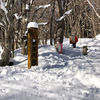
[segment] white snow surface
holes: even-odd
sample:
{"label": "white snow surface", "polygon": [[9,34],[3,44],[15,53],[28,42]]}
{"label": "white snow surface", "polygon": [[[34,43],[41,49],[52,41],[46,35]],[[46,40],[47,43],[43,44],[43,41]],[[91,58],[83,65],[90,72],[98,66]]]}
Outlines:
{"label": "white snow surface", "polygon": [[[71,44],[69,44],[69,39],[65,37],[63,44],[63,52],[62,54],[58,54],[55,49],[54,46],[46,45],[39,45],[38,50],[38,66],[32,66],[30,70],[27,67],[28,60],[27,55],[21,55],[21,49],[19,49],[15,50],[14,64],[15,65],[11,66],[0,67],[0,100],[100,100],[100,39],[100,35],[99,35],[95,37],[97,38],[86,39],[82,38],[78,40],[77,46],[76,48],[72,48]],[[85,45],[89,46],[88,47],[88,55],[82,55],[82,47]]]}

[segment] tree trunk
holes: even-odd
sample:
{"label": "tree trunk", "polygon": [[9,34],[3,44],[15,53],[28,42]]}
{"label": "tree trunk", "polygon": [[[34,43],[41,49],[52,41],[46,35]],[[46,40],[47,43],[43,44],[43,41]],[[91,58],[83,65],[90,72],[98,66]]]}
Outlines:
{"label": "tree trunk", "polygon": [[24,56],[25,54],[25,43],[23,37],[25,33],[26,24],[25,17],[25,10],[26,2],[27,1],[23,2],[22,8],[22,12],[23,16],[22,21],[23,26],[22,27],[22,50],[21,52]]}
{"label": "tree trunk", "polygon": [[11,47],[11,37],[9,29],[7,30],[5,30],[5,47],[3,52],[1,56],[2,58],[0,61],[0,66],[5,66],[9,64],[10,57]]}
{"label": "tree trunk", "polygon": [[[59,43],[63,43],[63,39],[65,28],[65,24],[64,19],[59,23],[58,24],[58,30],[61,29],[60,33],[59,34]],[[59,8],[59,11],[60,17],[63,16],[64,12],[62,5],[62,1],[61,0],[57,0]]]}
{"label": "tree trunk", "polygon": [[92,14],[91,15],[93,28],[94,38],[96,35],[95,25],[94,16],[94,11],[92,9]]}
{"label": "tree trunk", "polygon": [[52,29],[53,25],[52,26],[54,14],[55,8],[55,2],[54,0],[53,5],[52,13],[51,17],[50,30],[50,45],[52,45],[52,38],[53,34],[52,31],[53,33]]}

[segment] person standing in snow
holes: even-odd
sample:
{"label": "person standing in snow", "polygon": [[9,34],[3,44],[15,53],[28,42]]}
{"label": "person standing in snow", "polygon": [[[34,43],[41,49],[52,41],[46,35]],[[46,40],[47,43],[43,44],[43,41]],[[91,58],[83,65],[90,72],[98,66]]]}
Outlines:
{"label": "person standing in snow", "polygon": [[71,35],[69,38],[70,44],[74,45],[73,46],[73,48],[76,48],[76,44],[78,41],[78,37],[75,35]]}

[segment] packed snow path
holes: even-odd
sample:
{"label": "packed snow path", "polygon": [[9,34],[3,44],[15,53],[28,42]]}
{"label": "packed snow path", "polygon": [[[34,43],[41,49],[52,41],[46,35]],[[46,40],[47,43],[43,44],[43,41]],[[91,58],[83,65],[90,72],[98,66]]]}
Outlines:
{"label": "packed snow path", "polygon": [[[100,39],[100,35],[95,39],[79,39],[78,43],[76,48],[72,48],[72,47],[69,43],[68,39],[64,39],[63,48],[63,54],[58,54],[53,46],[48,45],[46,46],[40,45],[39,48],[39,65],[37,66],[32,66],[32,68],[31,69],[27,69],[27,56],[25,56],[21,55],[21,49],[16,50],[15,53],[15,59],[14,57],[15,62],[14,66],[12,66],[0,67],[0,100],[100,100]],[[83,45],[87,45],[89,50],[88,51],[88,55],[84,56],[82,54],[82,49]]]}

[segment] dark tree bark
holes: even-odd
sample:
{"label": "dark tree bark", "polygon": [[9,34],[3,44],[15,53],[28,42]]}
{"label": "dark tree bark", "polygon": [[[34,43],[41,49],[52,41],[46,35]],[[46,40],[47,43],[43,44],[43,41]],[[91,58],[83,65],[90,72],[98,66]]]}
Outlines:
{"label": "dark tree bark", "polygon": [[[64,20],[64,19],[60,21],[62,22],[58,22],[58,27],[57,31],[60,29],[61,30],[59,34],[59,43],[63,43],[63,39],[65,28],[65,24]],[[64,12],[64,10],[62,6],[62,0],[57,0],[58,4],[60,17],[63,16]]]}
{"label": "dark tree bark", "polygon": [[[6,8],[9,9],[7,14],[5,13],[4,12],[3,17],[4,19],[6,24],[4,24],[4,28],[5,32],[4,30],[5,40],[5,45],[3,53],[1,55],[2,59],[0,61],[0,66],[5,66],[9,64],[10,57],[11,51],[14,45],[13,44],[14,39],[13,36],[14,32],[13,27],[14,22],[13,24],[14,15],[13,15],[15,11],[14,6],[15,8],[16,2],[17,1],[13,2],[12,1],[12,0],[8,1],[7,0],[7,4]],[[12,7],[11,5],[12,3]]]}
{"label": "dark tree bark", "polygon": [[52,26],[54,14],[55,8],[55,0],[53,3],[52,12],[50,25],[50,45],[52,45],[53,33],[52,34],[53,30],[52,32],[53,24]]}
{"label": "dark tree bark", "polygon": [[11,47],[11,39],[10,30],[8,26],[8,30],[5,30],[5,47],[3,52],[1,56],[2,58],[0,61],[0,66],[3,66],[8,65],[10,59]]}

